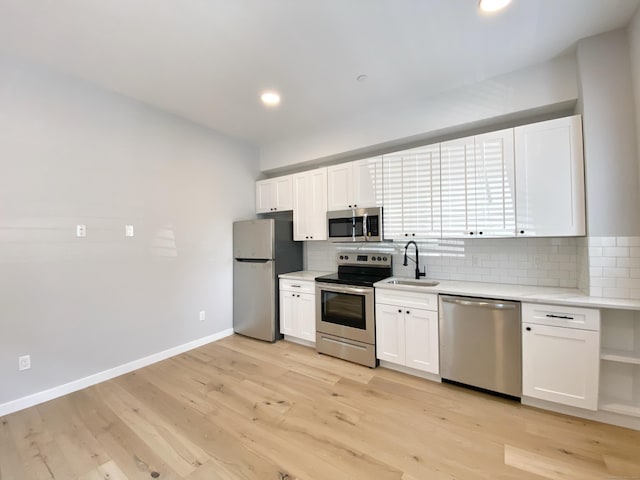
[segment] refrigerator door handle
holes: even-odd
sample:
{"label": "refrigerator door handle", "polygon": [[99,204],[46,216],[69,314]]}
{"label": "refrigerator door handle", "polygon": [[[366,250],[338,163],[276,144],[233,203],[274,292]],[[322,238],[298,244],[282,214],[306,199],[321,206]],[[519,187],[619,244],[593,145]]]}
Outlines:
{"label": "refrigerator door handle", "polygon": [[240,258],[236,258],[235,260],[239,262],[248,263],[265,263],[271,261],[270,259],[258,259]]}

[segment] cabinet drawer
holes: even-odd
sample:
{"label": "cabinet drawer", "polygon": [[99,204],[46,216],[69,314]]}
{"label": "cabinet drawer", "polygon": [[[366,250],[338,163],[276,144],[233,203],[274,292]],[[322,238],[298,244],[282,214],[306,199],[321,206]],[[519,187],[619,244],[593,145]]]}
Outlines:
{"label": "cabinet drawer", "polygon": [[389,289],[376,289],[375,296],[376,303],[390,305],[400,305],[404,307],[418,308],[427,310],[438,311],[438,301],[437,294],[421,293],[409,292],[396,290],[392,291]]}
{"label": "cabinet drawer", "polygon": [[527,323],[579,329],[595,331],[600,331],[600,311],[596,309],[537,304],[522,303],[522,322]]}
{"label": "cabinet drawer", "polygon": [[315,294],[315,282],[293,280],[289,279],[280,279],[280,291],[292,291],[300,293],[306,293]]}

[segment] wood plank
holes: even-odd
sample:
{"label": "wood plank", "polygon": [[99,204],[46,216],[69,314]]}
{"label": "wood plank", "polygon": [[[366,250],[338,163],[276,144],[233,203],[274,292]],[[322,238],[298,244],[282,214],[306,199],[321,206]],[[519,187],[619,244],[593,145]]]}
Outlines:
{"label": "wood plank", "polygon": [[640,478],[640,432],[532,408],[462,388],[433,382],[383,368],[371,369],[315,353],[313,349],[288,342],[266,343],[235,335],[76,393],[0,418],[0,480],[149,480],[156,471],[161,480],[332,480],[365,478],[379,480],[508,480]]}

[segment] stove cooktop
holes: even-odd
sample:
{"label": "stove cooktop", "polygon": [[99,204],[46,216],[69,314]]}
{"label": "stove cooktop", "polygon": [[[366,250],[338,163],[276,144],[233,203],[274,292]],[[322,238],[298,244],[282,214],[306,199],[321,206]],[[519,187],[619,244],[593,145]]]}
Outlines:
{"label": "stove cooktop", "polygon": [[372,287],[374,283],[375,283],[391,276],[391,272],[385,272],[378,274],[368,274],[346,273],[342,273],[341,272],[330,274],[314,278],[318,282],[331,283],[348,285]]}
{"label": "stove cooktop", "polygon": [[367,252],[341,252],[337,254],[338,272],[332,274],[316,277],[315,280],[321,282],[348,285],[372,287],[374,283],[392,276],[392,258],[390,254]]}

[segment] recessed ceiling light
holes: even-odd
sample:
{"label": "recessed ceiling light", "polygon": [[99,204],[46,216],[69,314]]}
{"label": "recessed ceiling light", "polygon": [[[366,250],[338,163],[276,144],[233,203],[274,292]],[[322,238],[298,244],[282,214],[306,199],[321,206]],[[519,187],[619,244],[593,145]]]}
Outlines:
{"label": "recessed ceiling light", "polygon": [[479,7],[482,11],[487,12],[495,12],[500,10],[506,7],[512,0],[479,0]]}
{"label": "recessed ceiling light", "polygon": [[262,101],[265,105],[270,106],[277,106],[280,102],[280,96],[277,92],[270,91],[262,93],[261,98]]}
{"label": "recessed ceiling light", "polygon": [[356,76],[356,80],[359,82],[364,82],[368,79],[368,75],[364,74],[363,74]]}

